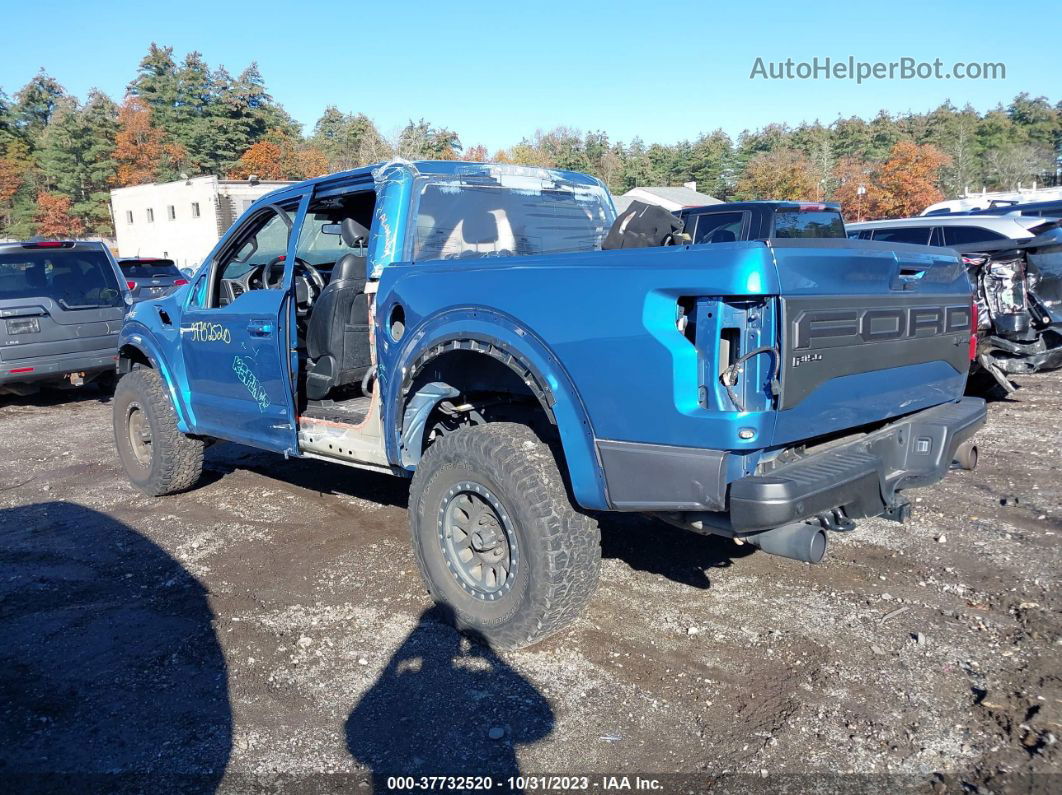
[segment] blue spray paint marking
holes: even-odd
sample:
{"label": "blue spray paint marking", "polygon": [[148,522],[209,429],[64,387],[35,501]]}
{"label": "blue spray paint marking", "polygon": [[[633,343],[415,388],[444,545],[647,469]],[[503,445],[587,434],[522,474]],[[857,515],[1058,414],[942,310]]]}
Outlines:
{"label": "blue spray paint marking", "polygon": [[254,373],[250,368],[245,358],[238,355],[233,358],[233,369],[237,377],[244,385],[249,393],[256,402],[260,411],[264,411],[269,405],[269,398],[265,390]]}

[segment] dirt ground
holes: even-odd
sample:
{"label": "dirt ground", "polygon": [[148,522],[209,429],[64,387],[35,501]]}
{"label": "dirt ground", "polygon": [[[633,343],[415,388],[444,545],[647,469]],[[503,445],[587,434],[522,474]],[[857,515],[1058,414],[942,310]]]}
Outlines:
{"label": "dirt ground", "polygon": [[0,778],[33,773],[181,774],[194,790],[314,782],[325,791],[365,779],[383,790],[394,774],[595,774],[590,789],[608,788],[599,775],[685,773],[682,789],[705,789],[717,775],[750,789],[791,784],[874,789],[1062,790],[1062,592],[1059,587],[1062,528],[1062,374],[1025,377],[1013,398],[992,402],[976,472],[953,472],[941,485],[918,491],[913,521],[904,526],[875,519],[832,541],[826,562],[816,566],[775,558],[723,540],[700,537],[636,516],[602,517],[604,556],[600,588],[587,614],[573,628],[530,650],[501,654],[469,644],[437,620],[414,567],[408,539],[405,481],[322,463],[292,460],[225,443],[209,449],[203,483],[184,495],[151,500],[129,486],[114,454],[109,404],[94,391],[0,400]]}

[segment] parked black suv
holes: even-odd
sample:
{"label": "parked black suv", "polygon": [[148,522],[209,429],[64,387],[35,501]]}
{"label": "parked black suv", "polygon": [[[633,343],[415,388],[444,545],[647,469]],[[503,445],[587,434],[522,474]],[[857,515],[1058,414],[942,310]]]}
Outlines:
{"label": "parked black suv", "polygon": [[134,302],[161,297],[169,294],[179,287],[189,283],[171,259],[138,257],[120,259],[118,263]]}
{"label": "parked black suv", "polygon": [[30,394],[43,385],[69,386],[78,385],[114,373],[118,335],[127,306],[127,291],[117,265],[107,248],[100,242],[38,241],[19,243],[0,243],[0,394]]}

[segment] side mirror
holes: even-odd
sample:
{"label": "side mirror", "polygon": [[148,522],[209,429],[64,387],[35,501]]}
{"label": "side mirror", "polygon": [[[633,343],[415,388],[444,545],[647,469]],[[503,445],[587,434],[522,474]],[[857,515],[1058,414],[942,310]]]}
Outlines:
{"label": "side mirror", "polygon": [[195,270],[191,268],[186,267],[179,269],[181,274],[186,278],[190,280],[195,274]]}

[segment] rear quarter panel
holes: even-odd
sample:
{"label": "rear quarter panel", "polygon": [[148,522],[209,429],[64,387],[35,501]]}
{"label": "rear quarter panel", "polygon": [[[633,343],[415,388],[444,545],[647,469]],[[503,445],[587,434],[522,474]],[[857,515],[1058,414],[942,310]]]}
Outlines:
{"label": "rear quarter panel", "polygon": [[[593,497],[596,462],[593,438],[728,449],[749,447],[737,437],[733,415],[700,407],[698,353],[676,327],[676,306],[679,296],[773,295],[778,288],[769,249],[756,242],[693,247],[675,247],[521,257],[468,259],[391,265],[383,270],[377,304],[380,380],[384,394],[385,427],[400,428],[398,412],[402,369],[438,340],[467,331],[494,333],[541,368],[558,401],[556,412],[569,467],[583,506],[606,507]],[[396,302],[403,306],[408,331],[398,344],[387,338],[387,319]],[[393,438],[388,453],[396,461]]]}

